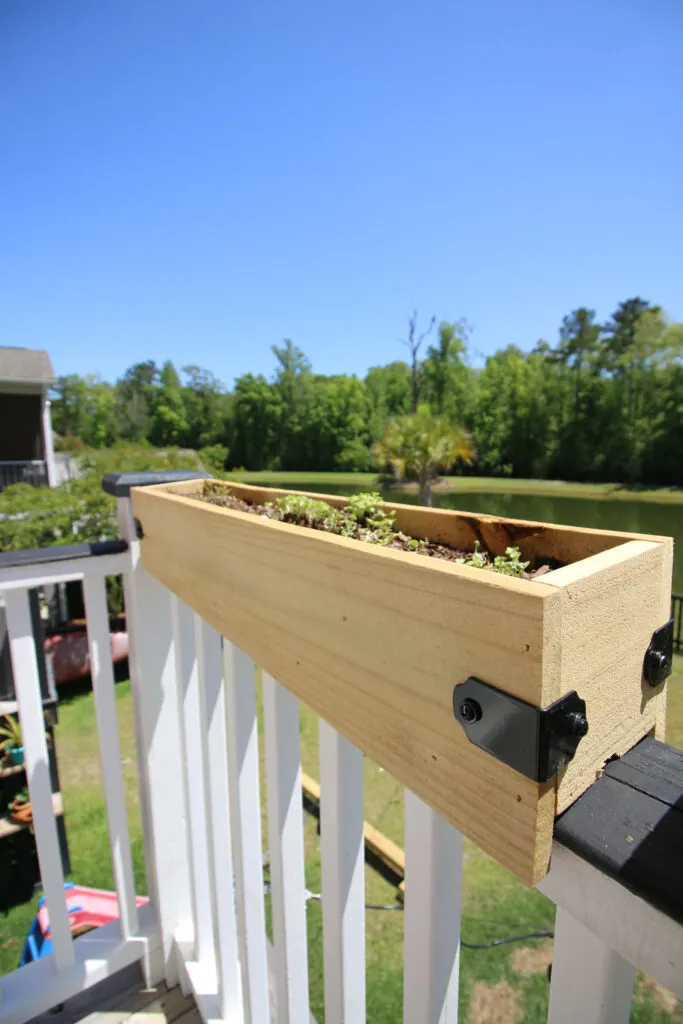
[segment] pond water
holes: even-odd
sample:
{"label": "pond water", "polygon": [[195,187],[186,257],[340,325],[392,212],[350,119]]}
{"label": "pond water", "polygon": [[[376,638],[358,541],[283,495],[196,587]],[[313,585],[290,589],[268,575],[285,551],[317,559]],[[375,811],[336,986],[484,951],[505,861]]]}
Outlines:
{"label": "pond water", "polygon": [[[505,517],[637,533],[674,536],[675,556],[673,587],[675,593],[683,594],[683,505],[648,502],[636,498],[615,500],[557,496],[512,494],[460,493],[434,494],[434,504],[439,507],[459,509]],[[358,492],[363,488],[352,488],[335,485],[323,485],[312,479],[310,483],[297,483],[296,489],[336,494]],[[381,488],[382,495],[387,500],[405,503],[418,503],[417,495],[390,488]]]}

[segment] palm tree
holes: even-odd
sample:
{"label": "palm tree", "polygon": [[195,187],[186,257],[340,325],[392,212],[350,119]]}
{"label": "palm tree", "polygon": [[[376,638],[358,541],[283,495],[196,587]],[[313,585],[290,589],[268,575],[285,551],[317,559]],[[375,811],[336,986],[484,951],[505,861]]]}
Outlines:
{"label": "palm tree", "polygon": [[420,503],[428,506],[432,504],[432,486],[440,471],[449,471],[459,459],[470,462],[474,454],[474,447],[469,433],[443,416],[434,416],[428,406],[422,405],[414,414],[401,417],[391,422],[381,440],[375,445],[374,454],[379,463],[391,465],[398,479],[404,479],[407,475],[417,477],[419,483]]}

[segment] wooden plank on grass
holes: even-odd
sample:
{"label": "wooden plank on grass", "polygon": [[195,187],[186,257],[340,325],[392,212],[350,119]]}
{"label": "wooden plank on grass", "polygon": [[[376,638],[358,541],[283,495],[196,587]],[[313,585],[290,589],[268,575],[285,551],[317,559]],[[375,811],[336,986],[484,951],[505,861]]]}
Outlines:
{"label": "wooden plank on grass", "polygon": [[[405,855],[400,846],[366,821],[363,821],[363,836],[366,847],[399,877],[403,877],[405,870]],[[317,780],[302,772],[301,776],[303,793],[313,804],[320,805],[320,785]]]}

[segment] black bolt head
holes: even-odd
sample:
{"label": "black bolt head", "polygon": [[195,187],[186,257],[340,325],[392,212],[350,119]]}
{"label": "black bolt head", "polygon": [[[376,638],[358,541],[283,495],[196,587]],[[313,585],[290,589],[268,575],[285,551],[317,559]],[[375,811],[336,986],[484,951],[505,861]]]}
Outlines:
{"label": "black bolt head", "polygon": [[459,715],[463,722],[467,724],[472,724],[478,721],[482,718],[482,710],[480,704],[475,700],[471,698],[465,698],[460,704],[458,710]]}
{"label": "black bolt head", "polygon": [[578,712],[572,712],[567,715],[567,723],[570,734],[574,736],[583,737],[588,733],[588,722],[586,716]]}
{"label": "black bolt head", "polygon": [[671,663],[667,654],[661,650],[653,649],[649,649],[646,654],[644,669],[644,674],[647,681],[651,686],[656,687],[665,681],[671,673]]}

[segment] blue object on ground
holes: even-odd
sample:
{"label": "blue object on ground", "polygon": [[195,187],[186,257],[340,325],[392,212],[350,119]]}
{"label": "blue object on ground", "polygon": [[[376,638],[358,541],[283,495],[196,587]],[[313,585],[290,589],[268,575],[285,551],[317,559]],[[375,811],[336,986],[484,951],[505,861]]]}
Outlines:
{"label": "blue object on ground", "polygon": [[[41,928],[38,915],[36,915],[29,929],[23,948],[19,966],[21,967],[42,957],[49,955],[52,951],[52,942],[50,938],[46,938]],[[74,889],[74,883],[65,883],[64,888],[67,892]],[[39,911],[45,904],[45,897],[41,895],[38,906]],[[69,908],[73,910],[78,908]]]}

